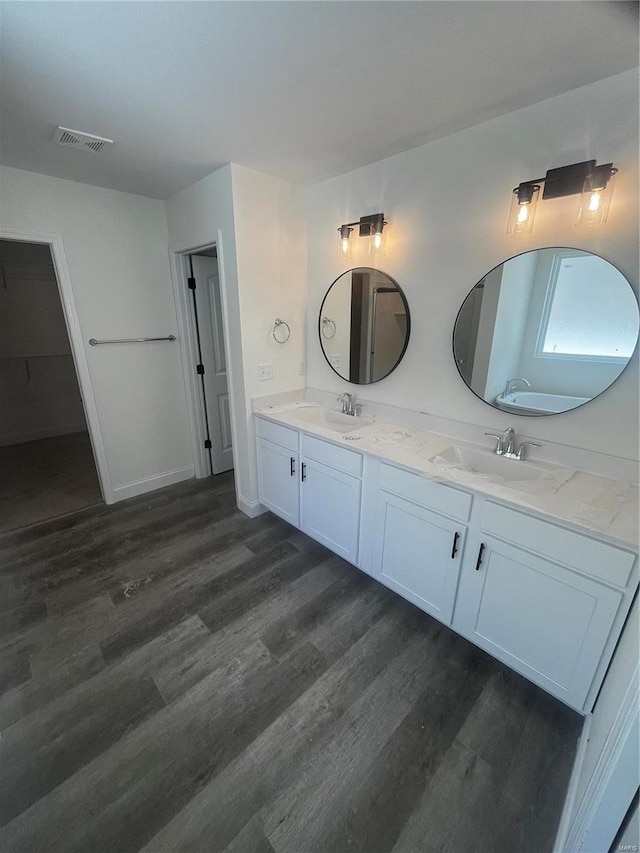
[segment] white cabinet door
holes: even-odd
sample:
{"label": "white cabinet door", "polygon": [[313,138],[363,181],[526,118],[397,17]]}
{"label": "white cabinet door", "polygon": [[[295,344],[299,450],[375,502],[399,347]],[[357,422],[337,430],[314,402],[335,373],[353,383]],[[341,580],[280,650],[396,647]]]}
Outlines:
{"label": "white cabinet door", "polygon": [[377,501],[373,564],[374,576],[427,612],[446,624],[451,622],[467,527],[384,491],[379,491]]}
{"label": "white cabinet door", "polygon": [[301,467],[301,529],[306,533],[353,564],[357,564],[361,497],[361,482],[359,478],[339,471],[307,457],[303,457]]}
{"label": "white cabinet door", "polygon": [[484,535],[464,567],[453,626],[481,647],[574,708],[582,709],[606,642],[622,599],[621,593],[555,563],[489,536]]}
{"label": "white cabinet door", "polygon": [[288,449],[259,437],[257,444],[258,453],[259,493],[261,503],[273,512],[293,525],[299,527],[300,516],[299,507],[299,453]]}

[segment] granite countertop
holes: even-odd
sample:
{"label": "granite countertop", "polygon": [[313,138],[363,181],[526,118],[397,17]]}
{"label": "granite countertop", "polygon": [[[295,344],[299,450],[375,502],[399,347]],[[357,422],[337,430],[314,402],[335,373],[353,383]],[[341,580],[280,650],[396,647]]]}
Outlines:
{"label": "granite countertop", "polygon": [[515,508],[523,508],[545,520],[558,522],[578,532],[590,534],[620,546],[637,550],[638,542],[639,510],[638,487],[625,480],[611,479],[581,470],[543,462],[537,463],[546,469],[542,480],[516,482],[473,472],[452,463],[439,455],[452,446],[467,447],[487,451],[487,446],[482,447],[455,438],[428,432],[383,420],[363,418],[359,427],[343,434],[315,420],[321,421],[321,407],[314,403],[296,402],[257,408],[255,414],[277,423],[395,464],[426,478],[488,497]]}

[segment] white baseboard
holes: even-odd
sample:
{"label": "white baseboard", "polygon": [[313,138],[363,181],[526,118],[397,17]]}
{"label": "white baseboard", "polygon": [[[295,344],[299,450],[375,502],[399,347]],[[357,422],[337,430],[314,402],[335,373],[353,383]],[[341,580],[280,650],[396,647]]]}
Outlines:
{"label": "white baseboard", "polygon": [[553,853],[563,853],[570,829],[575,810],[578,787],[586,754],[592,720],[592,714],[587,714],[579,740],[573,767],[555,840]]}
{"label": "white baseboard", "polygon": [[237,499],[237,506],[244,514],[251,518],[254,518],[268,511],[259,501],[248,501],[238,494]]}
{"label": "white baseboard", "polygon": [[0,446],[8,446],[16,444],[28,443],[28,442],[75,433],[87,432],[87,427],[85,421],[79,424],[56,428],[39,430],[31,432],[14,434],[0,437]]}
{"label": "white baseboard", "polygon": [[113,488],[113,500],[107,500],[107,503],[113,503],[143,494],[152,491],[172,485],[194,477],[195,473],[193,466],[187,467],[166,472],[138,481]]}

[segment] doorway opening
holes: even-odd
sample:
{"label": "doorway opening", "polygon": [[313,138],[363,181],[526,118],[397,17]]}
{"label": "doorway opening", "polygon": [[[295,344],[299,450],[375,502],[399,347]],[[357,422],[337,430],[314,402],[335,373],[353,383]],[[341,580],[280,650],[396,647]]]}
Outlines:
{"label": "doorway opening", "polygon": [[217,246],[213,245],[182,255],[185,266],[188,301],[187,313],[191,344],[188,359],[196,375],[197,409],[195,415],[200,463],[197,467],[199,476],[215,475],[232,470],[234,466],[226,343],[223,304]]}
{"label": "doorway opening", "polygon": [[102,502],[102,495],[51,249],[48,244],[6,239],[0,239],[0,533],[36,523]]}

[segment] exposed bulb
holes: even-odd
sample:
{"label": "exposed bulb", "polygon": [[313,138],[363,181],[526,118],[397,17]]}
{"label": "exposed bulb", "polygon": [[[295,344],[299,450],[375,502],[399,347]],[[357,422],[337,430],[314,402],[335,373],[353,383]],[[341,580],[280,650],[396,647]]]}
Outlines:
{"label": "exposed bulb", "polygon": [[585,180],[577,217],[576,224],[591,226],[606,222],[608,217],[614,185],[614,180],[617,170],[610,163],[595,169]]}
{"label": "exposed bulb", "polygon": [[336,251],[336,255],[339,260],[343,261],[350,258],[352,249],[350,237],[352,228],[346,225],[342,225],[338,230]]}
{"label": "exposed bulb", "polygon": [[507,234],[520,234],[531,233],[533,229],[540,187],[536,184],[528,183],[522,183],[513,191],[507,227]]}
{"label": "exposed bulb", "polygon": [[382,213],[377,217],[377,221],[373,222],[371,226],[369,244],[369,254],[372,256],[382,256],[386,254],[387,222],[385,222]]}
{"label": "exposed bulb", "polygon": [[591,195],[588,204],[588,211],[592,213],[598,213],[600,206],[600,200],[601,198],[600,191],[594,191]]}

